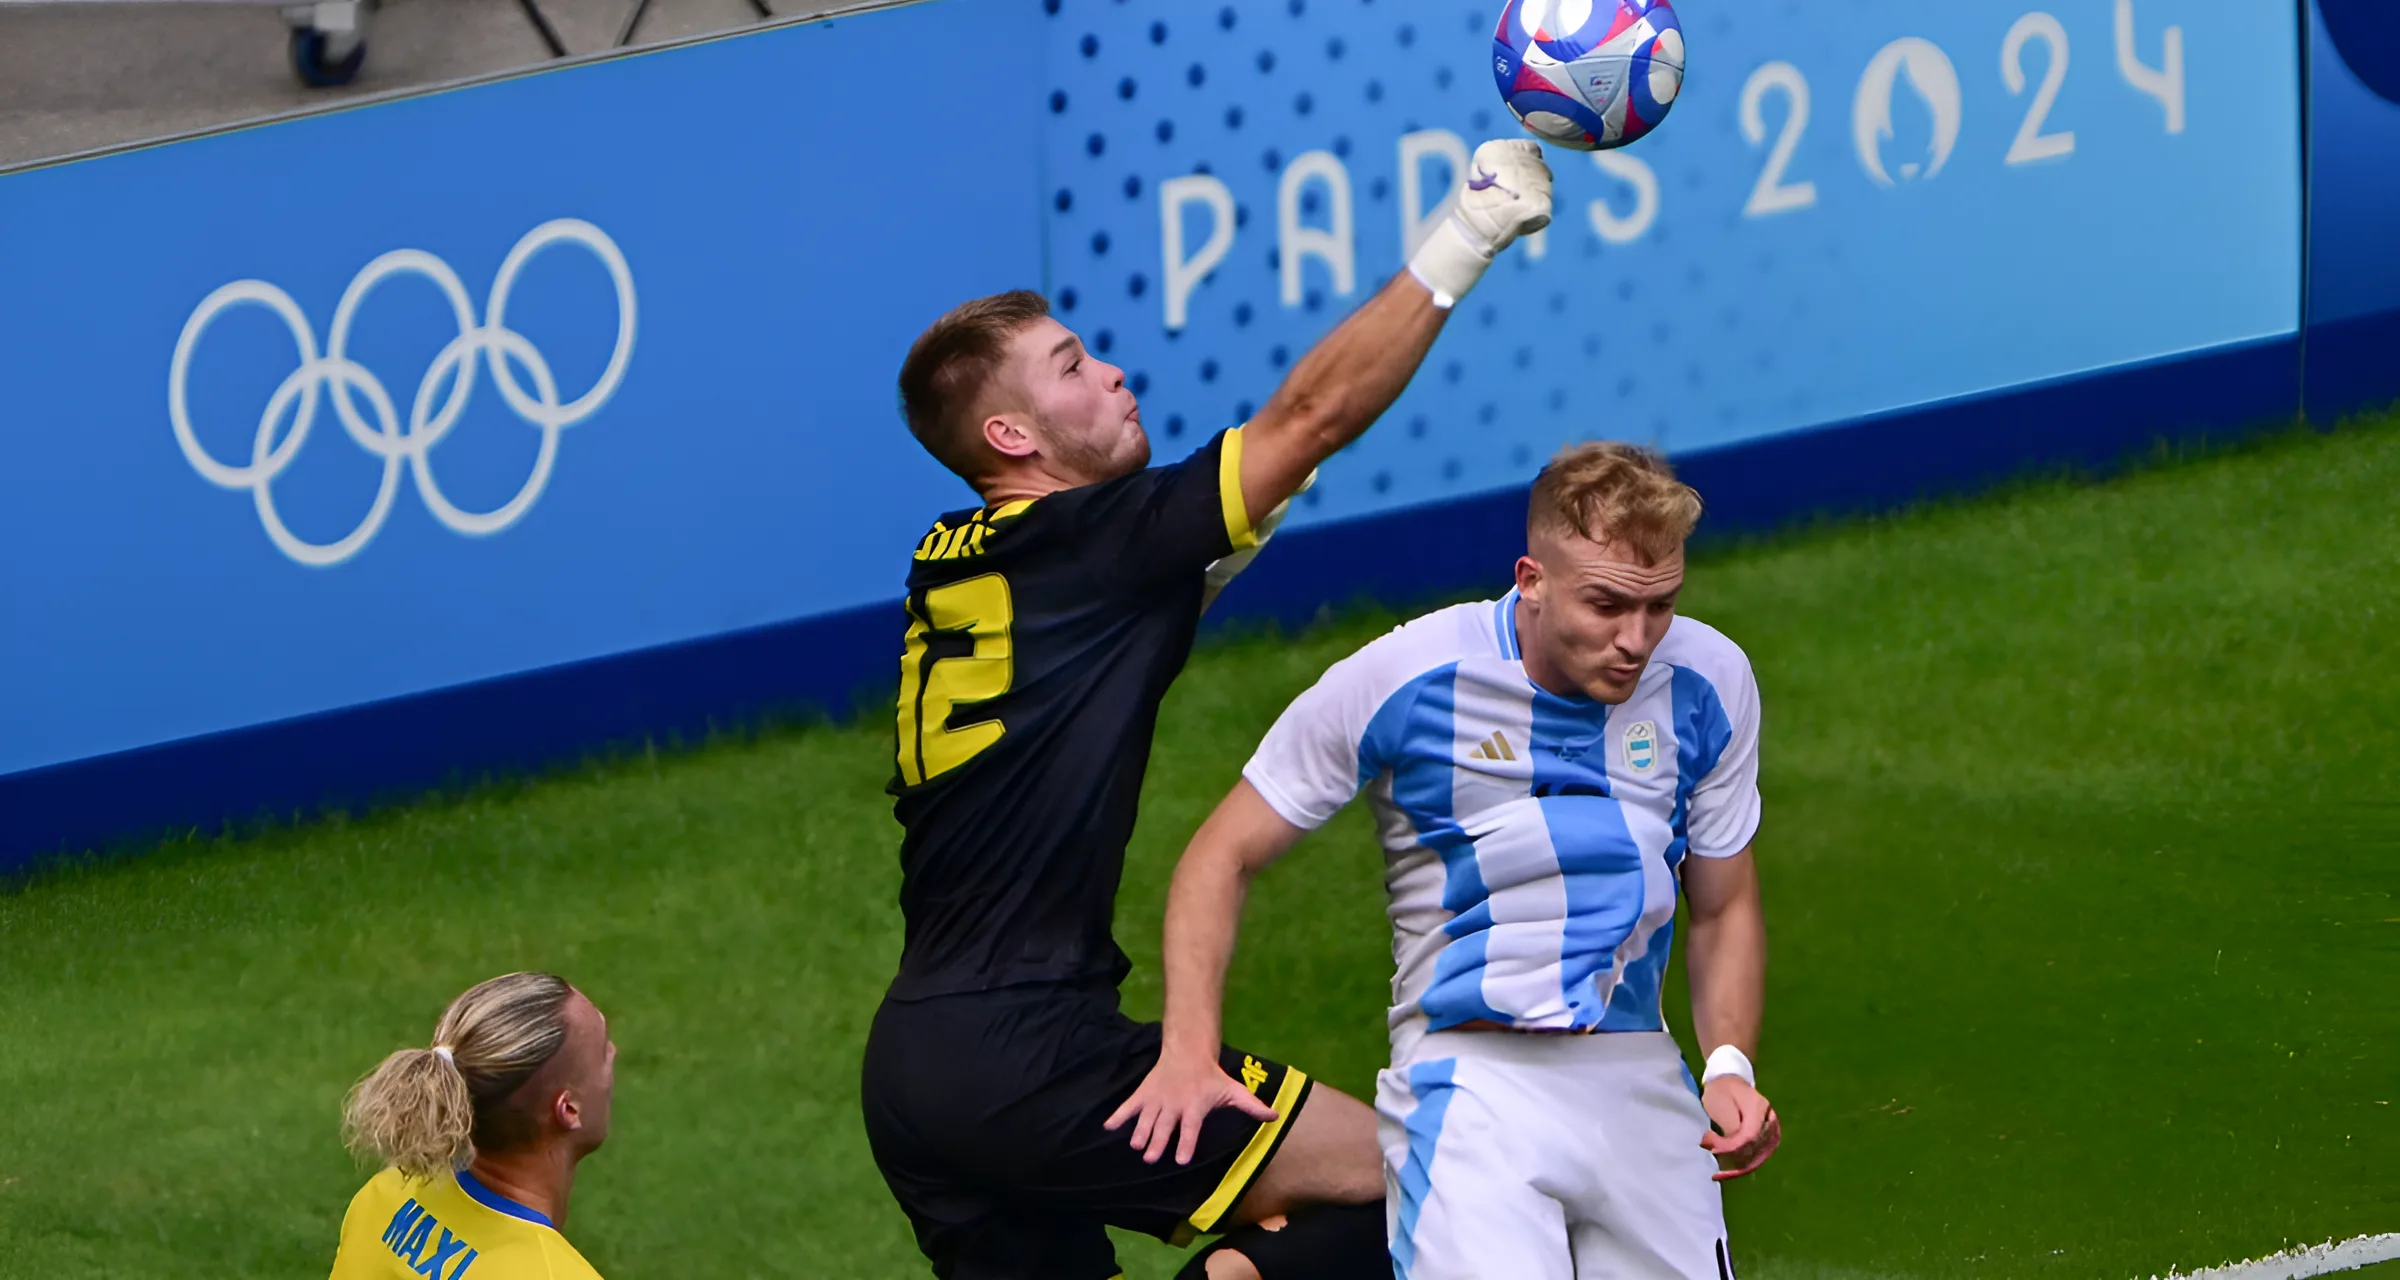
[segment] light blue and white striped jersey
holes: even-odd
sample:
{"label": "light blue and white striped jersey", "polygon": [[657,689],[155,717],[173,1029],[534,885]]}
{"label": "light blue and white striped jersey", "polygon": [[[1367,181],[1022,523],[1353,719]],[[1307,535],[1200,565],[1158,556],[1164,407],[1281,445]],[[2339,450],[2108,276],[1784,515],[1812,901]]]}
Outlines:
{"label": "light blue and white striped jersey", "polygon": [[1661,1031],[1660,1001],[1683,857],[1731,857],[1747,847],[1758,825],[1759,697],[1746,655],[1720,632],[1687,616],[1675,618],[1628,701],[1617,706],[1544,692],[1526,676],[1517,646],[1514,590],[1503,599],[1442,609],[1397,628],[1336,665],[1282,714],[1243,772],[1276,813],[1305,830],[1320,826],[1362,789],[1369,791],[1385,849],[1396,971],[1391,1019],[1394,1036],[1485,1020],[1525,1030]]}

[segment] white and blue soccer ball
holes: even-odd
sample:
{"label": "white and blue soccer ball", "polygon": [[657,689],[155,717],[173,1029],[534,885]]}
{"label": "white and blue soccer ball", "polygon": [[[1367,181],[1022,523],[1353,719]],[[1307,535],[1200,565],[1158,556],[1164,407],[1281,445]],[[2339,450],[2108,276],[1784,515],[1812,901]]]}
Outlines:
{"label": "white and blue soccer ball", "polygon": [[1684,40],[1669,0],[1508,0],[1494,36],[1494,77],[1504,101],[1526,129],[1541,140],[1580,151],[1622,147],[1646,135],[1664,119],[1681,88],[1685,62]]}

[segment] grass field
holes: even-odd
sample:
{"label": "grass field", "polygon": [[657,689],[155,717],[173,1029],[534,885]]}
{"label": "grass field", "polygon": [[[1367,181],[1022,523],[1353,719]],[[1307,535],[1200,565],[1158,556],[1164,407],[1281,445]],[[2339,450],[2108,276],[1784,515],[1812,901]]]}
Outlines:
{"label": "grass field", "polygon": [[[1727,1197],[1747,1277],[2147,1276],[2400,1225],[2400,423],[2376,421],[2330,436],[2299,435],[2094,486],[2059,484],[1707,553],[1694,563],[1685,610],[1725,629],[1751,653],[1765,693],[1767,825],[1759,841],[1774,954],[1762,1082],[1787,1122],[1783,1154]],[[617,1138],[586,1167],[568,1232],[609,1277],[900,1277],[926,1274],[867,1157],[855,1109],[857,1048],[897,949],[895,835],[885,798],[887,720],[880,717],[617,761],[358,818],[165,847],[138,859],[54,873],[0,897],[0,1277],[322,1275],[342,1208],[362,1176],[336,1143],[338,1098],[387,1049],[423,1043],[444,1000],[480,977],[522,966],[565,972],[609,1011],[621,1048]],[[1364,1092],[1380,1062],[1388,964],[1375,848],[1356,810],[1307,842],[1254,896],[1227,1034]],[[1155,1013],[1157,922],[1172,858],[1286,699],[1393,619],[1355,614],[1291,639],[1260,635],[1204,647],[1167,704],[1118,928],[1137,965],[1128,1007]],[[1123,1249],[1135,1277],[1167,1276],[1179,1255],[1137,1239]]]}

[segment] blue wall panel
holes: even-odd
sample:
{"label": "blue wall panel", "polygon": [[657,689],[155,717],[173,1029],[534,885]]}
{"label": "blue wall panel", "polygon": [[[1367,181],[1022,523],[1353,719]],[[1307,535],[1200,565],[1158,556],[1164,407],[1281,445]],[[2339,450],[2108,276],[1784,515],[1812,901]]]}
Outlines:
{"label": "blue wall panel", "polygon": [[2311,130],[2307,412],[2324,422],[2400,399],[2400,8],[2385,0],[2311,0]]}
{"label": "blue wall panel", "polygon": [[[1457,177],[1451,149],[1512,131],[1485,72],[1494,2],[938,0],[0,178],[0,513],[0,867],[43,850],[333,801],[354,802],[789,705],[843,706],[889,671],[903,549],[964,490],[916,451],[893,413],[892,376],[911,336],[960,297],[1030,284],[1135,380],[1164,458],[1247,416],[1303,348],[1402,262],[1409,213],[1430,212]],[[1219,614],[1305,618],[1324,602],[1369,593],[1396,600],[1506,579],[1532,466],[1567,440],[1628,436],[1668,447],[1711,500],[1712,529],[1890,504],[2068,458],[2102,465],[2150,440],[2288,415],[2300,375],[2299,22],[2235,0],[2141,0],[2038,20],[2017,0],[1863,0],[1829,23],[1803,9],[1687,2],[1692,77],[1661,132],[1602,161],[1558,151],[1559,223],[1495,269],[1388,421],[1342,457]],[[892,127],[889,49],[906,47],[912,82],[975,87],[975,130]],[[590,228],[521,262],[499,327],[486,309],[514,245],[563,218]],[[448,421],[458,358],[483,355],[463,413]],[[203,299],[240,280],[238,304],[199,324]],[[180,368],[189,440],[179,442],[170,392]],[[477,521],[538,475],[523,510]],[[325,358],[350,290],[343,363]],[[609,257],[634,301],[629,341]],[[494,389],[492,352],[523,391]]]}
{"label": "blue wall panel", "polygon": [[[0,774],[893,599],[924,514],[966,497],[910,440],[894,412],[894,354],[958,295],[1039,279],[1036,15],[1013,4],[920,7],[583,67],[0,179],[0,426],[12,464],[0,476],[0,591],[12,616],[0,642]],[[585,418],[558,431],[554,468],[521,519],[474,537],[435,517],[412,465],[394,456],[388,513],[369,522],[387,466],[368,392],[356,393],[362,432],[345,430],[326,391],[297,450],[287,411],[268,450],[290,457],[265,490],[297,539],[328,545],[363,526],[371,535],[342,562],[312,568],[278,549],[251,490],[212,485],[179,446],[169,418],[172,354],[201,301],[226,283],[255,278],[286,293],[322,352],[345,291],[380,254],[416,248],[450,266],[479,322],[504,255],[529,231],[556,218],[585,219],[621,251],[638,318],[620,385]],[[274,392],[300,365],[295,335],[266,306],[228,309],[202,331],[186,368],[192,436],[220,464],[247,466]],[[550,368],[562,403],[595,385],[616,348],[619,310],[606,269],[586,248],[562,242],[529,260],[502,317]],[[408,422],[420,396],[440,408],[455,381],[424,374],[461,328],[428,276],[402,273],[363,294],[348,348]],[[544,434],[496,393],[485,367],[454,430],[420,454],[440,493],[463,510],[499,509],[534,475]],[[887,128],[888,49],[895,40],[921,51],[912,75],[981,85],[988,134],[894,137]],[[536,379],[512,353],[517,379],[538,399]]]}
{"label": "blue wall panel", "polygon": [[902,621],[896,604],[886,603],[749,629],[170,742],[0,777],[0,874],[49,851],[249,819],[384,802],[448,783],[575,758],[598,748],[679,734],[688,742],[755,716],[759,708],[847,708],[850,695],[890,676],[892,636]]}
{"label": "blue wall panel", "polygon": [[[1515,249],[1471,299],[1388,424],[1328,468],[1297,522],[1340,520],[1515,484],[1561,443],[1596,436],[1642,439],[1683,454],[2082,372],[2295,333],[2301,257],[2298,13],[2248,0],[2145,0],[2125,6],[2073,4],[2045,23],[2024,0],[1859,0],[1828,21],[1816,7],[1694,1],[1681,6],[1691,70],[1671,116],[1651,138],[1602,160],[1554,149],[1559,218],[1542,245]],[[1065,0],[1050,21],[1049,243],[1053,287],[1070,320],[1148,391],[1150,421],[1188,441],[1244,418],[1296,354],[1403,261],[1403,224],[1442,199],[1456,173],[1439,152],[1514,130],[1488,72],[1495,4],[1429,0],[1386,5],[1275,0],[1173,7]],[[1173,320],[1172,265],[1203,258],[1212,231],[1231,231],[1231,243]],[[1284,261],[1296,228],[1328,235],[1337,247]],[[1223,227],[1195,178],[1221,185],[1235,225]],[[1168,216],[1180,222],[1180,254],[1168,254]]]}

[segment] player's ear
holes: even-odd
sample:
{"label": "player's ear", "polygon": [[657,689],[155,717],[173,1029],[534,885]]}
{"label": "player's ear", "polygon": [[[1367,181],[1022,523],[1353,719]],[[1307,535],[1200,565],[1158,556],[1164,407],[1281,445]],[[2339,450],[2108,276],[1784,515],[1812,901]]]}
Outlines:
{"label": "player's ear", "polygon": [[1541,565],[1531,554],[1520,556],[1515,566],[1516,585],[1521,596],[1538,604],[1540,600],[1540,589],[1542,580]]}
{"label": "player's ear", "polygon": [[1025,416],[1014,412],[994,414],[986,417],[981,425],[984,441],[995,451],[1005,457],[1020,458],[1032,455],[1039,448]]}
{"label": "player's ear", "polygon": [[583,1126],[580,1106],[571,1090],[561,1090],[554,1094],[550,1110],[553,1122],[564,1132],[573,1132],[580,1130]]}

